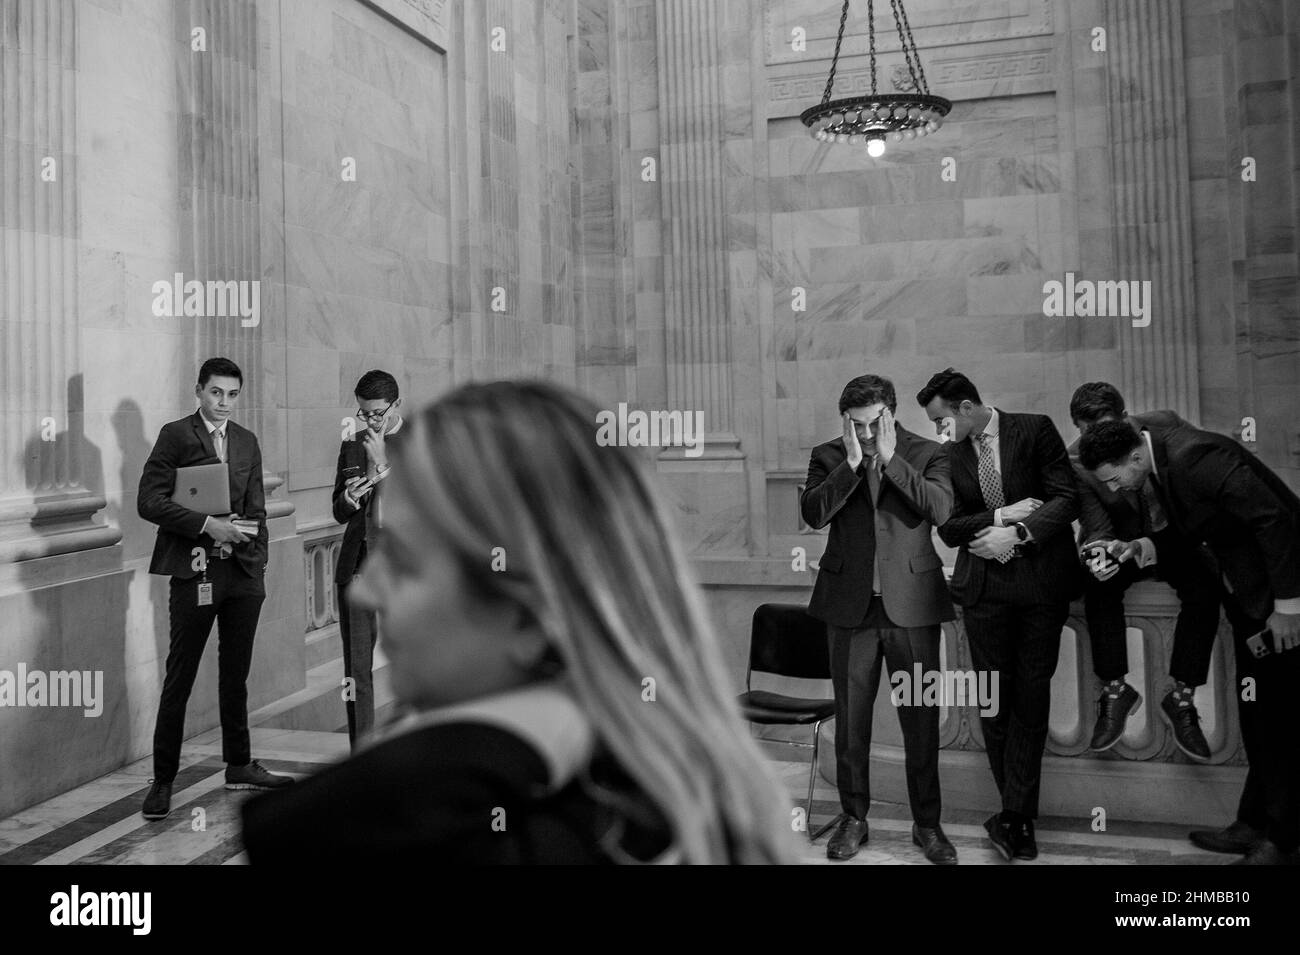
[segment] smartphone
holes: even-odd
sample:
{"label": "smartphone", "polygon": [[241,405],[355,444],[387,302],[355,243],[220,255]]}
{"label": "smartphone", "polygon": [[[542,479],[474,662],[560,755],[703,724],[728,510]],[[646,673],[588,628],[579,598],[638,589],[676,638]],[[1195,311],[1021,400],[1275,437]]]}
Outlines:
{"label": "smartphone", "polygon": [[1262,658],[1276,652],[1274,636],[1270,628],[1266,628],[1247,638],[1246,642],[1253,655],[1257,658]]}
{"label": "smartphone", "polygon": [[1095,541],[1080,549],[1080,554],[1088,568],[1095,573],[1099,573],[1118,565],[1120,561],[1108,551],[1109,541]]}

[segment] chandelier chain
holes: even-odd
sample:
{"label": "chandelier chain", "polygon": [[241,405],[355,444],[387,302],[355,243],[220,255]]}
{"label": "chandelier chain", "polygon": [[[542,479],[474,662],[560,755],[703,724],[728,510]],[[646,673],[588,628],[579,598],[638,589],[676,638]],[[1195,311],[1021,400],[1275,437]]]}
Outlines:
{"label": "chandelier chain", "polygon": [[891,7],[893,11],[895,23],[898,32],[900,43],[914,87],[918,92],[922,92],[916,69],[914,64],[911,50],[908,44],[908,40],[905,36],[901,17],[899,11],[901,5],[898,0],[891,0]]}
{"label": "chandelier chain", "polygon": [[918,91],[924,94],[929,95],[928,84],[925,76],[922,62],[914,40],[904,5],[899,1],[898,10],[901,15],[902,25],[906,32],[906,40],[915,55],[916,70],[919,75],[919,82]]}
{"label": "chandelier chain", "polygon": [[868,0],[867,8],[868,12],[869,50],[871,86],[871,94],[874,98],[877,94],[877,65],[874,20],[873,0]]}
{"label": "chandelier chain", "polygon": [[[823,104],[829,102],[832,90],[849,8],[849,0],[844,0],[839,25],[832,62],[822,100]],[[873,92],[874,90],[874,77],[873,79]]]}

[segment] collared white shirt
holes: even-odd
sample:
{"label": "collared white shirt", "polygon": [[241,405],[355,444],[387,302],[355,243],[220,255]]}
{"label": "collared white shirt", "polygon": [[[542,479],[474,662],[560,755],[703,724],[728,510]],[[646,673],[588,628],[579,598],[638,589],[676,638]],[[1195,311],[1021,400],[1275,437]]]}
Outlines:
{"label": "collared white shirt", "polygon": [[[212,436],[215,432],[220,431],[226,458],[227,460],[229,456],[229,444],[227,439],[226,424],[217,425],[208,420],[201,412],[200,416],[206,428],[209,435]],[[215,447],[215,438],[214,440],[214,449]]]}

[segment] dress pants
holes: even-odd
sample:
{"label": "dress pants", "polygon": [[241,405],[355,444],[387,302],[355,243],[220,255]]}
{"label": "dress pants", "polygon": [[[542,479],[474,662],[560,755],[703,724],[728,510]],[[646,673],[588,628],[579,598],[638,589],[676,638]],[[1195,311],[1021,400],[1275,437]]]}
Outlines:
{"label": "dress pants", "polygon": [[1084,603],[1095,674],[1103,681],[1122,679],[1128,672],[1124,594],[1135,581],[1154,577],[1167,582],[1175,589],[1181,605],[1176,623],[1169,675],[1190,687],[1202,686],[1206,681],[1219,620],[1222,587],[1210,559],[1199,547],[1167,534],[1152,534],[1159,562],[1153,567],[1139,569],[1134,562],[1126,562],[1117,573],[1107,581],[1099,581],[1089,572],[1085,579]]}
{"label": "dress pants", "polygon": [[[938,672],[940,625],[910,628],[898,627],[886,616],[881,598],[873,597],[865,620],[859,629],[827,625],[835,708],[837,779],[842,811],[858,819],[866,819],[870,804],[869,770],[874,705],[881,680],[882,661],[890,673],[901,671],[913,676],[913,665],[919,663],[923,672]],[[914,821],[922,827],[938,826],[941,810],[939,775],[939,707],[903,705],[896,708],[904,741],[908,794]]]}
{"label": "dress pants", "polygon": [[256,629],[265,595],[264,578],[249,576],[234,558],[220,559],[213,557],[207,562],[207,579],[212,585],[212,604],[198,606],[198,588],[202,575],[187,579],[171,577],[169,598],[170,642],[154,737],[154,781],[170,783],[178,772],[186,708],[214,619],[218,625],[218,681],[223,760],[234,767],[248,764],[251,757],[247,712],[247,686]]}
{"label": "dress pants", "polygon": [[1002,800],[1002,809],[1033,819],[1037,817],[1041,776],[1041,763],[1047,737],[1050,708],[1050,684],[1058,662],[1062,628],[1068,618],[1069,602],[1049,603],[1033,602],[1033,592],[1022,592],[1023,603],[1015,601],[1008,593],[986,595],[978,603],[963,607],[963,622],[975,670],[998,674],[999,700],[997,714],[980,717],[987,757]]}
{"label": "dress pants", "polygon": [[[1243,611],[1232,594],[1224,594],[1223,605],[1234,634],[1238,708],[1242,739],[1250,765],[1237,813],[1238,819],[1261,831],[1284,852],[1294,852],[1300,844],[1300,738],[1294,728],[1294,691],[1300,680],[1300,647],[1256,659],[1245,640],[1265,627],[1267,622],[1252,618]],[[1254,700],[1243,699],[1243,678],[1254,678]]]}
{"label": "dress pants", "polygon": [[347,599],[347,583],[336,587],[339,612],[340,631],[342,640],[345,677],[353,679],[354,699],[345,699],[349,738],[354,750],[359,740],[372,730],[375,718],[373,679],[373,656],[377,633],[377,617],[374,612],[361,609]]}

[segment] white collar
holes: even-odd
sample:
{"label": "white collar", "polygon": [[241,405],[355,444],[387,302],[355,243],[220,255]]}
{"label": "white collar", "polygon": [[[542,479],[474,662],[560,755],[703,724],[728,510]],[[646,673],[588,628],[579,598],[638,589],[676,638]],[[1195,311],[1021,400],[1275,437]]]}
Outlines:
{"label": "white collar", "polygon": [[589,763],[595,747],[596,736],[589,720],[568,692],[553,682],[533,684],[509,691],[434,709],[409,713],[377,731],[365,746],[374,745],[391,738],[431,726],[457,722],[483,723],[495,726],[523,739],[541,756],[548,769],[548,784],[552,792],[561,789]]}
{"label": "white collar", "polygon": [[211,434],[219,430],[222,432],[223,439],[225,436],[225,425],[229,422],[225,422],[221,425],[214,424],[201,413],[203,412],[199,412],[202,421],[207,429],[208,433]]}
{"label": "white collar", "polygon": [[[990,406],[991,417],[980,434],[986,434],[993,438],[997,438],[999,434],[999,417],[997,408]],[[978,441],[979,435],[973,435],[974,438]]]}
{"label": "white collar", "polygon": [[1159,480],[1154,449],[1149,430],[1142,429],[1141,433],[1145,441],[1151,464],[1151,469],[1150,476]]}

